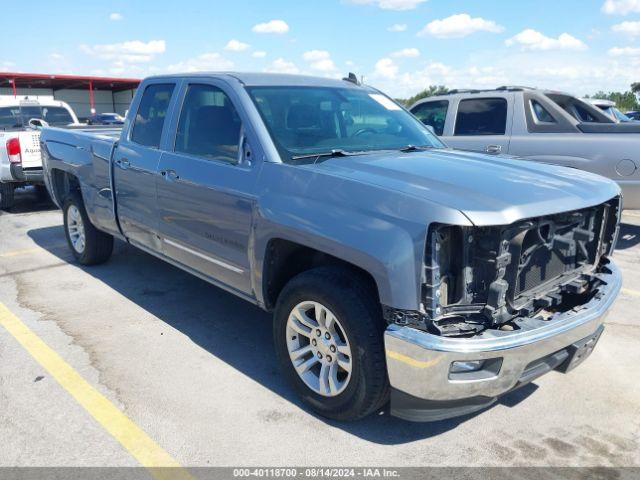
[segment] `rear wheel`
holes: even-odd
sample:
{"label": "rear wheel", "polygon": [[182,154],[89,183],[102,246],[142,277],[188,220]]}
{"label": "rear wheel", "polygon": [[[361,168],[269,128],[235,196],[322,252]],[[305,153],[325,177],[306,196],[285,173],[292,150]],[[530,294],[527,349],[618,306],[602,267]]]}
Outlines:
{"label": "rear wheel", "polygon": [[279,297],[274,316],[274,338],[277,356],[284,373],[304,401],[319,414],[339,420],[355,420],[370,414],[383,405],[388,397],[388,385],[383,340],[385,326],[376,296],[360,275],[340,267],[321,267],[298,275],[286,285]]}
{"label": "rear wheel", "polygon": [[0,183],[0,209],[7,209],[11,208],[14,204],[14,185],[11,183]]}
{"label": "rear wheel", "polygon": [[110,258],[113,248],[113,237],[96,229],[91,223],[89,219],[81,197],[79,193],[73,192],[66,199],[63,206],[64,227],[67,240],[71,250],[78,262],[84,265],[91,265],[103,263]]}

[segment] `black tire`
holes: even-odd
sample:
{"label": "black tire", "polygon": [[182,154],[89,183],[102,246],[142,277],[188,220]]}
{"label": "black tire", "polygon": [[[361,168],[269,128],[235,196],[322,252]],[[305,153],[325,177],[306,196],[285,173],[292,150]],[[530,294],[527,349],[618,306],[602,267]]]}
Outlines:
{"label": "black tire", "polygon": [[[97,230],[91,223],[83,203],[81,195],[77,192],[72,192],[66,198],[63,205],[63,212],[65,235],[70,249],[79,263],[83,265],[94,265],[102,263],[108,260],[112,253],[113,249],[113,236]],[[73,245],[70,235],[69,226],[68,211],[72,206],[76,207],[81,217],[84,230],[85,241],[83,251],[78,251]]]}
{"label": "black tire", "polygon": [[[304,402],[322,416],[343,421],[358,420],[381,408],[388,401],[389,387],[383,338],[386,325],[383,319],[380,305],[375,293],[362,276],[343,267],[319,267],[295,276],[284,288],[279,296],[274,315],[273,334],[277,357],[284,375],[291,383]],[[290,313],[295,306],[304,301],[319,302],[330,310],[338,319],[351,346],[352,356],[351,376],[344,390],[335,396],[323,396],[308,387],[296,371],[289,355],[286,326]]]}
{"label": "black tire", "polygon": [[11,208],[14,204],[14,185],[11,183],[0,183],[0,209],[7,209]]}

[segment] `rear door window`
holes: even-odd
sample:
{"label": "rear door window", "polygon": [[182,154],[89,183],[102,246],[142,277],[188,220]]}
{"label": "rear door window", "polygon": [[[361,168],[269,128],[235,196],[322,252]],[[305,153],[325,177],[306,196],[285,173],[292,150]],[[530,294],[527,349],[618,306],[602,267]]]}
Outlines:
{"label": "rear door window", "polygon": [[459,136],[503,135],[506,133],[507,111],[507,101],[503,98],[484,98],[482,99],[471,99],[461,100],[458,107],[454,135]]}
{"label": "rear door window", "polygon": [[412,113],[424,124],[432,127],[437,136],[443,135],[446,117],[449,105],[449,101],[445,100],[426,102],[418,105],[412,109]]}
{"label": "rear door window", "polygon": [[174,84],[154,84],[148,86],[144,91],[135,119],[131,135],[131,140],[136,143],[145,146],[153,148],[159,148],[163,127],[170,101],[174,88]]}

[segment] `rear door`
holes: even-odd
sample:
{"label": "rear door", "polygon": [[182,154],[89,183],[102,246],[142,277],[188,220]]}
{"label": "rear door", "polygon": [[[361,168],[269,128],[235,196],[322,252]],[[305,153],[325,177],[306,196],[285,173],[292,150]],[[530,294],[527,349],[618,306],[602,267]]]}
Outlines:
{"label": "rear door", "polygon": [[176,131],[173,151],[167,152],[161,158],[157,180],[160,221],[159,229],[165,255],[237,291],[250,294],[252,290],[248,252],[250,233],[255,203],[255,186],[258,166],[249,160],[258,157],[250,153],[249,143],[254,136],[235,93],[221,81],[200,79],[186,82],[180,95],[182,107],[172,131]]}
{"label": "rear door", "polygon": [[174,91],[176,87],[175,82],[159,81],[147,84],[138,105],[132,105],[136,112],[126,138],[121,139],[113,155],[114,167],[114,182],[118,215],[124,235],[132,242],[159,251],[160,247],[156,236],[158,225],[158,214],[156,188],[156,176],[161,153],[163,134],[166,128],[166,119],[169,114]]}
{"label": "rear door", "polygon": [[476,151],[492,154],[508,153],[513,117],[513,93],[492,92],[490,96],[482,97],[462,98],[456,103],[455,118],[451,127],[445,130],[445,135],[441,138],[450,146],[457,149]]}

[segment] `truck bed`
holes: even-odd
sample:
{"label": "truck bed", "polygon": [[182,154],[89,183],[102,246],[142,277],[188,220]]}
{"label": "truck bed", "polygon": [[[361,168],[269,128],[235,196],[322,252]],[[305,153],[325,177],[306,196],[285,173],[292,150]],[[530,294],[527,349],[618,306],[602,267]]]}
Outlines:
{"label": "truck bed", "polygon": [[45,127],[40,134],[45,181],[54,201],[61,207],[62,198],[57,198],[55,192],[60,188],[53,188],[66,173],[77,179],[86,202],[88,215],[96,226],[111,233],[118,233],[111,183],[111,155],[115,144],[120,137],[121,127],[103,126],[76,126],[63,128]]}
{"label": "truck bed", "polygon": [[114,144],[120,136],[121,128],[108,127],[81,126],[61,128],[45,127],[41,132],[41,143],[47,146],[48,157],[55,162],[59,159],[63,163],[77,165],[92,163],[92,154],[108,160]]}

